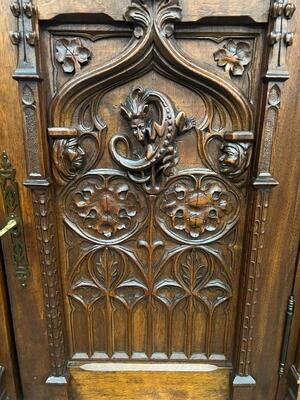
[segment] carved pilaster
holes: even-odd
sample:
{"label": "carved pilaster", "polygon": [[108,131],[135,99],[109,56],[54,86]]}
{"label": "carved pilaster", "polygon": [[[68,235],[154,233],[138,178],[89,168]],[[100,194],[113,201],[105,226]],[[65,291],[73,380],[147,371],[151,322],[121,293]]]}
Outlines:
{"label": "carved pilaster", "polygon": [[46,383],[63,384],[67,382],[63,321],[63,313],[58,268],[58,256],[55,219],[53,214],[52,207],[54,201],[50,187],[51,181],[49,177],[49,166],[45,117],[42,112],[43,108],[41,92],[42,88],[42,81],[39,74],[40,66],[38,42],[38,26],[37,11],[32,0],[13,0],[10,6],[11,11],[16,21],[16,28],[10,35],[13,44],[18,46],[18,54],[17,67],[12,77],[18,81],[22,114],[23,114],[26,164],[26,178],[23,184],[31,189],[37,234],[36,236],[38,245],[44,297],[44,302],[48,333],[49,357],[51,366],[50,375]]}
{"label": "carved pilaster", "polygon": [[270,12],[270,49],[267,70],[265,76],[265,105],[262,117],[262,129],[257,151],[256,177],[253,182],[252,201],[253,206],[252,213],[252,222],[248,236],[248,253],[245,258],[245,287],[243,297],[243,307],[241,320],[240,333],[235,369],[236,373],[233,378],[233,399],[238,398],[240,390],[246,391],[251,389],[256,382],[253,376],[252,363],[252,351],[253,333],[255,329],[255,322],[258,292],[260,288],[259,279],[263,269],[262,260],[264,245],[264,237],[268,224],[267,216],[268,212],[271,191],[278,183],[272,176],[272,148],[277,129],[279,112],[281,100],[282,81],[286,80],[289,76],[286,67],[286,49],[291,43],[287,38],[289,34],[287,30],[287,22],[294,12],[295,6],[286,0],[273,1]]}
{"label": "carved pilaster", "polygon": [[32,192],[33,201],[35,213],[35,221],[39,253],[40,254],[41,270],[48,334],[49,351],[51,366],[51,376],[48,378],[47,383],[66,383],[66,365],[64,343],[63,320],[61,302],[61,294],[58,271],[58,262],[56,252],[57,243],[56,245],[55,221],[53,213],[51,192],[49,188],[35,188]]}

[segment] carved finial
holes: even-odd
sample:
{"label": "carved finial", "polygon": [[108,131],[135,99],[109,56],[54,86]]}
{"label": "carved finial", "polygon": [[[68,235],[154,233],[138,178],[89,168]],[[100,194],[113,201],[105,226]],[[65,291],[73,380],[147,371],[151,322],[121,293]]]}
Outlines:
{"label": "carved finial", "polygon": [[153,24],[156,24],[159,32],[164,34],[168,39],[174,32],[174,22],[180,21],[182,17],[181,13],[182,9],[179,4],[179,0],[160,0],[147,3],[145,0],[132,0],[132,4],[129,6],[124,15],[124,19],[128,22],[133,22],[135,25],[134,32],[134,36],[138,39],[142,37],[147,29],[151,30]]}

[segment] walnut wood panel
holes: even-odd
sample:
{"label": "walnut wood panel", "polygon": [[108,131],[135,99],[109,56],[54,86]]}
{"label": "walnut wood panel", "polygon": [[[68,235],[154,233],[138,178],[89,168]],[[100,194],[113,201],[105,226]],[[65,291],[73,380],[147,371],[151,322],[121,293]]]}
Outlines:
{"label": "walnut wood panel", "polygon": [[0,321],[1,319],[0,330],[1,343],[0,350],[0,400],[17,400],[20,395],[20,391],[18,371],[18,367],[16,357],[13,332],[12,327],[7,291],[3,266],[2,251],[0,247]]}
{"label": "walnut wood panel", "polygon": [[[250,3],[244,4],[237,0],[231,0],[226,3],[220,0],[207,0],[199,2],[194,0],[185,0],[185,9],[183,15],[184,20],[189,21],[196,21],[202,19],[200,18],[231,16],[239,18],[244,17],[259,23],[267,22],[268,18],[270,2],[266,0],[255,0]],[[78,0],[73,0],[72,2],[58,3],[54,0],[38,0],[37,3],[41,20],[47,20],[59,15],[79,13],[84,14],[102,13],[107,14],[116,20],[122,20],[124,9],[130,4],[130,0],[123,0],[122,2],[117,0],[111,1],[109,5],[104,1],[97,1],[96,3],[90,0],[83,4]]]}
{"label": "walnut wood panel", "polygon": [[[195,399],[195,394],[199,399],[210,398],[217,400],[223,400],[227,399],[229,395],[228,380],[228,370],[222,369],[211,372],[202,372],[198,373],[192,372],[138,372],[86,372],[79,369],[71,369],[72,383],[72,393],[74,400],[91,400],[98,398],[107,400],[116,399],[126,399],[136,400],[142,398],[146,400],[160,399],[163,400]],[[164,384],[161,384],[163,378]]]}
{"label": "walnut wood panel", "polygon": [[[87,41],[63,42],[69,53],[62,54],[60,47],[50,49],[66,74],[72,72],[67,83],[57,93],[49,107],[53,126],[75,127],[78,131],[74,138],[51,136],[53,168],[57,186],[58,208],[61,212],[60,241],[63,270],[63,284],[70,353],[72,360],[98,359],[198,361],[209,360],[226,365],[232,361],[234,330],[241,252],[233,249],[242,247],[243,227],[237,222],[245,217],[245,189],[252,152],[253,109],[242,93],[229,83],[230,76],[216,80],[211,73],[195,68],[195,73],[207,80],[206,86],[171,67],[167,63],[179,64],[173,55],[181,51],[170,38],[174,32],[172,21],[181,20],[181,8],[177,2],[152,5],[134,1],[125,13],[125,20],[134,23],[133,38],[126,49],[127,59],[123,54],[110,64],[119,64],[118,70],[106,64],[97,66],[97,56],[85,67],[74,68],[78,59],[87,62],[91,54]],[[214,89],[208,90],[209,83],[228,91],[228,99]],[[126,76],[116,78],[122,64],[128,65]],[[103,69],[112,69],[110,79],[101,78]],[[136,50],[148,56],[135,61]],[[183,150],[188,147],[197,150],[189,154]],[[154,29],[165,32],[164,40]],[[72,52],[79,57],[66,58]],[[135,77],[138,68],[140,77]]]}
{"label": "walnut wood panel", "polygon": [[[280,220],[283,230],[274,232],[282,199],[288,199],[287,190],[298,175],[296,168],[288,172],[276,154],[288,154],[291,161],[294,136],[279,124],[286,113],[287,98],[284,81],[288,79],[288,48],[292,43],[293,5],[286,1],[272,4],[252,1],[248,10],[237,1],[200,3],[195,2],[126,0],[109,4],[65,3],[37,2],[38,11],[31,2],[14,2],[11,11],[12,41],[18,48],[17,68],[13,76],[18,82],[21,110],[24,127],[12,161],[21,167],[17,177],[28,186],[20,190],[29,257],[33,274],[25,292],[19,292],[9,269],[10,241],[4,240],[6,266],[12,306],[16,320],[16,336],[25,399],[38,392],[39,398],[67,398],[69,388],[91,394],[91,386],[80,384],[86,374],[93,380],[93,374],[85,372],[68,386],[68,362],[145,361],[184,363],[208,363],[233,369],[232,399],[269,398],[274,392],[277,373],[269,372],[272,383],[265,379],[268,360],[275,365],[280,348],[267,323],[267,315],[282,311],[281,303],[270,310],[264,299],[276,292],[286,294],[291,282],[287,266],[286,288],[274,267],[294,252],[294,231],[290,230],[290,251],[283,250],[282,239],[289,222]],[[22,334],[32,338],[33,347],[22,348]],[[273,236],[282,252],[274,256],[271,246]],[[3,142],[8,152],[13,148],[6,132]],[[11,82],[10,96],[17,98],[16,87]],[[228,388],[222,385],[219,393],[227,396]],[[159,392],[168,397],[170,392],[161,387]],[[291,138],[287,146],[283,145],[283,136]],[[9,113],[11,132],[16,128]],[[218,395],[216,386],[208,396]],[[10,60],[8,71],[10,75],[14,61]],[[278,182],[283,189],[271,190]],[[206,25],[192,23],[205,19]],[[133,382],[133,374],[123,379]]]}
{"label": "walnut wood panel", "polygon": [[[17,353],[23,395],[24,399],[46,399],[53,398],[60,399],[64,398],[59,387],[44,385],[51,368],[47,349],[48,345],[47,334],[47,323],[44,309],[39,256],[37,249],[34,220],[34,215],[30,193],[26,187],[21,184],[27,177],[25,148],[23,132],[23,119],[17,82],[11,78],[16,68],[17,55],[8,33],[14,29],[15,23],[15,18],[12,14],[7,1],[1,1],[1,42],[0,51],[2,60],[0,65],[1,75],[0,127],[1,135],[0,143],[1,151],[6,149],[12,163],[16,168],[16,177],[19,187],[22,214],[27,252],[31,275],[26,289],[22,289],[16,280],[10,240],[7,236],[2,238],[4,262],[7,279],[10,302]],[[3,204],[1,200],[0,227],[5,225],[4,211],[2,209]]]}

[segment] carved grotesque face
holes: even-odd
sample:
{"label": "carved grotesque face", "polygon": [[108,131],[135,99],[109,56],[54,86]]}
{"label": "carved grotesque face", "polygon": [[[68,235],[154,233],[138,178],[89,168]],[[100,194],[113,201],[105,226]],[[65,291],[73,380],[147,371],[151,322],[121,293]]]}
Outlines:
{"label": "carved grotesque face", "polygon": [[73,138],[75,139],[68,140],[65,146],[64,152],[64,156],[65,156],[70,166],[70,171],[75,172],[82,169],[84,164],[85,158],[85,152],[83,148],[81,147],[77,138]]}
{"label": "carved grotesque face", "polygon": [[145,140],[146,130],[146,124],[144,119],[140,118],[133,118],[130,123],[130,126],[134,135],[139,142],[143,142]]}
{"label": "carved grotesque face", "polygon": [[238,166],[239,160],[240,155],[238,150],[236,147],[229,144],[225,144],[221,149],[222,153],[219,159],[220,165],[220,169],[222,173],[230,173],[235,171]]}

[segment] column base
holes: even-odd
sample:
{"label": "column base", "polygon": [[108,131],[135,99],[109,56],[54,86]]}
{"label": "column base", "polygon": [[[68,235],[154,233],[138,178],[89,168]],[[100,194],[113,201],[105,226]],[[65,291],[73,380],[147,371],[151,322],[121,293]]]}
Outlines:
{"label": "column base", "polygon": [[252,397],[252,393],[256,383],[255,379],[250,375],[244,376],[236,375],[232,375],[231,378],[231,400],[250,400]]}

